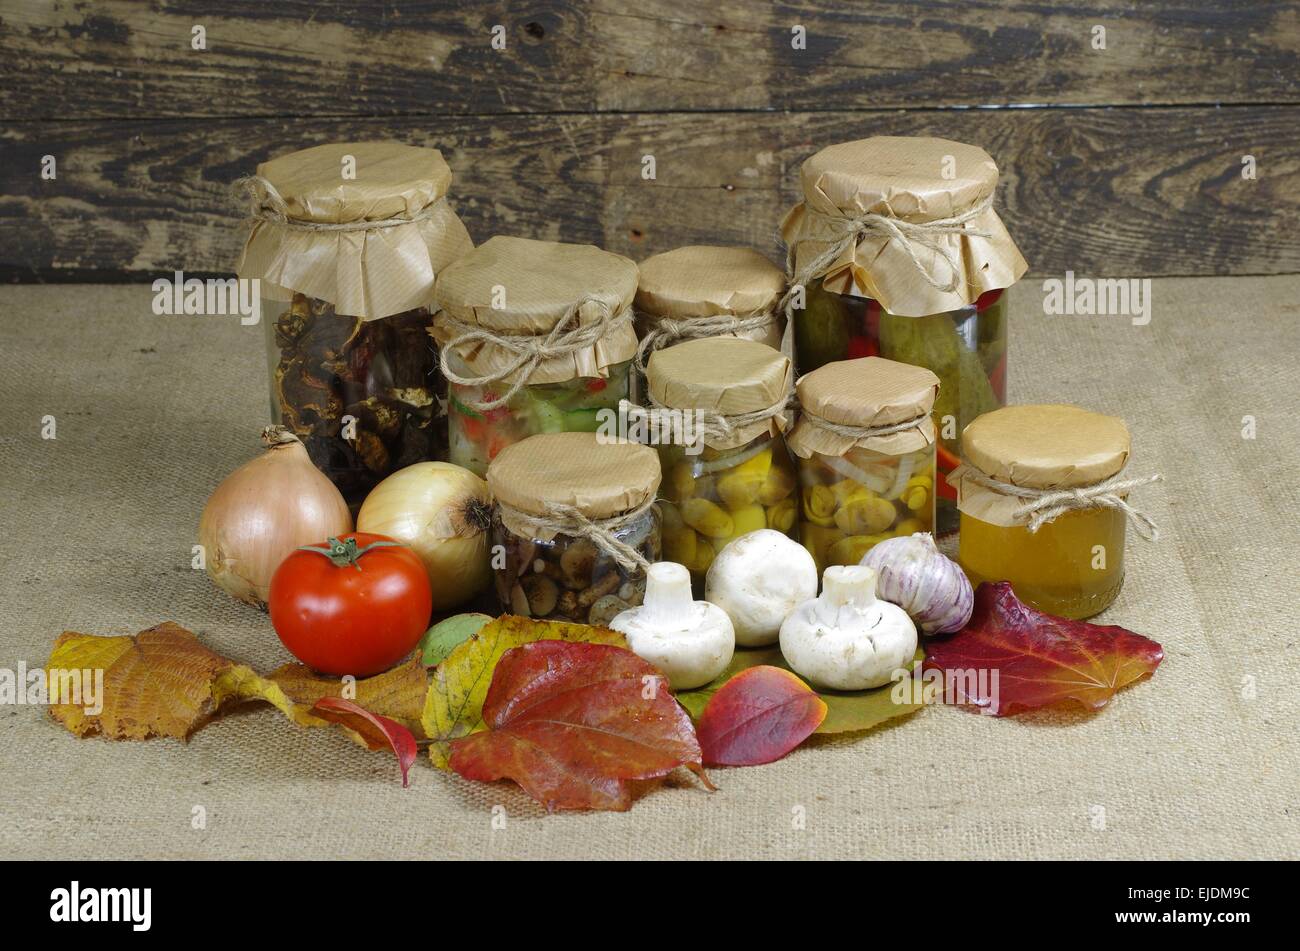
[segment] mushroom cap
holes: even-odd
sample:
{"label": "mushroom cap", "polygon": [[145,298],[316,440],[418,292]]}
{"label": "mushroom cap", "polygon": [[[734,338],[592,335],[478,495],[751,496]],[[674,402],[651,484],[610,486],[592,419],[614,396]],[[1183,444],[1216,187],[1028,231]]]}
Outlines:
{"label": "mushroom cap", "polygon": [[706,575],[706,600],[724,609],[734,625],[736,643],[743,646],[761,646],[776,643],[783,622],[798,604],[817,596],[818,574],[815,560],[805,547],[777,530],[761,529],[744,535],[727,545],[714,559]]}
{"label": "mushroom cap", "polygon": [[915,654],[918,639],[915,625],[902,609],[888,602],[874,600],[864,611],[849,605],[829,608],[821,598],[802,603],[785,621],[780,629],[780,646],[783,655],[794,671],[816,685],[832,689],[854,691],[883,686],[890,681],[895,671],[906,666]]}
{"label": "mushroom cap", "polygon": [[610,628],[624,634],[633,653],[662,670],[673,690],[690,689],[705,685],[718,677],[732,660],[735,644],[732,623],[724,611],[709,602],[695,601],[689,611],[672,630],[646,622],[646,610],[642,606],[619,613],[610,623]]}

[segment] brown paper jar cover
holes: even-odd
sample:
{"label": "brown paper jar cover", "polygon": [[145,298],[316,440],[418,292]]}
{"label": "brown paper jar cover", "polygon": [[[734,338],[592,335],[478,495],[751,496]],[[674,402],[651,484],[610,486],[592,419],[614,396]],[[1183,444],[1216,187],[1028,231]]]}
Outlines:
{"label": "brown paper jar cover", "polygon": [[[701,317],[724,316],[746,317],[770,312],[785,290],[784,273],[763,255],[751,249],[713,246],[686,246],[650,257],[638,264],[639,282],[635,300],[642,335],[661,318],[684,320]],[[780,342],[780,325],[778,320],[767,327],[720,336],[739,336],[777,347]]]}
{"label": "brown paper jar cover", "polygon": [[[372,320],[428,306],[437,273],[474,246],[462,222],[443,199],[453,177],[439,150],[386,142],[331,143],[290,153],[260,164],[256,174],[269,182],[283,201],[290,221],[320,224],[343,224],[414,217],[434,205],[431,216],[408,224],[365,230],[333,231],[300,230],[277,221],[254,218],[236,269],[239,278],[260,280],[263,298],[290,301],[296,292],[330,303],[337,313]],[[356,178],[343,178],[344,160],[352,157]],[[264,209],[268,205],[264,190],[258,186]]]}
{"label": "brown paper jar cover", "polygon": [[[572,506],[591,519],[613,518],[642,506],[657,493],[661,476],[658,454],[648,446],[631,442],[614,442],[601,439],[594,433],[568,432],[535,435],[504,448],[488,466],[487,483],[494,498],[512,508],[534,516],[553,515],[555,505]],[[507,513],[502,513],[503,522],[513,531]]]}
{"label": "brown paper jar cover", "polygon": [[[546,335],[576,305],[579,324],[586,325],[629,310],[636,292],[638,268],[631,259],[588,245],[576,245],[496,235],[442,271],[434,291],[435,314],[432,334],[441,346],[464,331],[448,324],[447,316],[504,335]],[[528,379],[529,383],[560,383],[580,377],[606,376],[606,368],[630,360],[638,344],[631,320],[610,328],[599,342],[578,352],[545,359]],[[514,360],[513,354],[498,346],[477,344],[470,348],[457,348],[454,354],[476,374],[488,374]]]}
{"label": "brown paper jar cover", "polygon": [[[801,414],[786,441],[791,451],[802,458],[808,458],[814,453],[837,457],[857,446],[888,455],[901,455],[923,449],[935,442],[935,429],[931,413],[940,383],[939,378],[928,369],[873,356],[827,364],[800,378],[795,385]],[[885,427],[918,418],[922,417],[915,427],[893,433],[857,439],[832,432],[815,424],[818,418],[842,425],[857,427]]]}
{"label": "brown paper jar cover", "polygon": [[[689,340],[655,352],[647,363],[646,378],[649,395],[665,407],[681,410],[706,410],[729,416],[760,411],[772,406],[788,396],[791,390],[793,369],[790,360],[778,351],[754,341],[725,337]],[[743,445],[764,433],[778,434],[786,430],[789,420],[788,411],[774,417],[739,427],[726,439],[706,439],[708,448],[723,450]]]}
{"label": "brown paper jar cover", "polygon": [[[955,216],[980,203],[997,188],[998,170],[992,158],[981,148],[940,138],[879,136],[825,147],[802,163],[801,178],[804,201],[792,208],[781,224],[783,237],[793,257],[795,271],[833,244],[843,219],[874,212],[917,224]],[[933,287],[918,271],[902,242],[875,233],[865,235],[841,254],[823,277],[823,287],[832,292],[872,298],[892,315],[923,316],[951,311],[973,303],[983,292],[1012,285],[1028,267],[995,210],[991,207],[966,224],[967,233],[940,235],[941,242],[962,265],[954,291]],[[913,245],[923,266],[942,284],[953,276],[945,259],[926,248]],[[972,231],[987,231],[988,237],[975,236]]]}

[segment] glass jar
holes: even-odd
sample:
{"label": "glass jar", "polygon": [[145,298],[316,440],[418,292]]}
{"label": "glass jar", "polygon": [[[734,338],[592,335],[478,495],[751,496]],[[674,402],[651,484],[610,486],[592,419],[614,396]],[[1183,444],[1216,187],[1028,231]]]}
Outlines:
{"label": "glass jar", "polygon": [[705,575],[717,552],[739,536],[760,529],[774,529],[797,539],[797,479],[794,465],[780,434],[763,433],[738,447],[718,451],[707,447],[692,456],[683,446],[665,445],[659,449],[664,478],[660,505],[663,511],[663,543],[665,559],[685,565],[691,571],[693,587],[702,592]]}
{"label": "glass jar", "polygon": [[858,447],[838,456],[815,453],[799,461],[801,541],[813,556],[819,572],[833,565],[858,565],[866,552],[880,542],[895,537],[934,531],[935,513],[935,452],[933,446],[896,456]]}
{"label": "glass jar", "polygon": [[[929,369],[941,379],[933,411],[939,435],[939,476],[945,476],[959,465],[961,431],[978,416],[1005,404],[1007,331],[1003,290],[986,291],[975,304],[946,313],[922,317],[896,316],[883,311],[877,301],[825,291],[818,280],[807,289],[806,309],[795,313],[795,336],[800,374],[808,373],[832,361],[876,356]],[[941,482],[937,518],[938,532],[949,533],[958,527],[954,492]]]}
{"label": "glass jar", "polygon": [[[503,524],[498,511],[492,521],[492,545],[504,554],[501,566],[493,572],[497,594],[503,610],[518,615],[605,626],[620,612],[643,603],[646,580],[644,570],[626,570],[588,538],[559,534],[546,541],[517,536]],[[624,528],[611,532],[618,540],[634,548],[650,563],[660,560],[662,519],[656,504]]]}
{"label": "glass jar", "polygon": [[[559,432],[596,432],[601,422],[600,410],[617,410],[619,402],[630,397],[629,383],[631,360],[608,367],[608,377],[580,377],[557,383],[526,384],[504,405],[480,412],[472,406],[494,401],[503,385],[471,386],[449,383],[448,417],[449,460],[482,476],[490,463],[502,449],[531,435]],[[454,353],[448,353],[448,362],[464,375],[471,372]]]}
{"label": "glass jar", "polygon": [[297,292],[289,302],[263,300],[272,391],[271,417],[300,437],[315,465],[332,480],[352,506],[359,505],[371,488],[393,471],[417,462],[437,458],[446,452],[441,426],[436,424],[440,375],[427,332],[431,319],[428,309],[417,309],[374,320],[338,314],[330,303]]}

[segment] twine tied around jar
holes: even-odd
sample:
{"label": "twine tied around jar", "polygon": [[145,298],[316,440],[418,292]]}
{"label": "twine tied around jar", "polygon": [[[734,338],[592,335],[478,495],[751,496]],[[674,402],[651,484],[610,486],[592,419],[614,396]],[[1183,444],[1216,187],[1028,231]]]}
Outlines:
{"label": "twine tied around jar", "polygon": [[856,441],[878,436],[888,435],[916,428],[924,423],[930,414],[925,413],[899,423],[876,426],[859,426],[836,423],[803,409],[801,419],[805,422],[839,436],[852,439]]}
{"label": "twine tied around jar", "polygon": [[662,427],[665,420],[671,424],[672,414],[692,413],[695,417],[696,442],[728,441],[738,430],[779,417],[795,405],[794,389],[790,388],[778,401],[767,407],[749,412],[733,414],[723,414],[715,411],[695,408],[675,408],[666,406],[647,392],[648,408],[629,404],[627,411],[629,418],[635,415]]}
{"label": "twine tied around jar", "polygon": [[722,336],[729,334],[738,335],[764,329],[778,322],[778,311],[773,308],[748,315],[715,315],[691,318],[652,318],[654,325],[641,340],[634,359],[637,370],[644,374],[650,356],[656,351],[685,340]]}
{"label": "twine tied around jar", "polygon": [[1098,508],[1114,508],[1124,513],[1144,540],[1156,541],[1159,535],[1157,526],[1151,518],[1128,504],[1124,496],[1134,488],[1160,481],[1164,478],[1159,474],[1144,477],[1124,479],[1120,473],[1100,482],[1080,487],[1057,489],[1026,488],[991,478],[977,468],[964,464],[957,467],[948,478],[951,484],[966,479],[1000,494],[1024,500],[1024,504],[1015,509],[1013,515],[1018,519],[1028,518],[1028,531],[1035,534],[1041,527],[1067,512]]}
{"label": "twine tied around jar", "polygon": [[[462,386],[484,386],[514,377],[504,395],[488,401],[466,401],[475,411],[486,412],[505,405],[526,385],[530,376],[547,359],[568,355],[594,346],[609,330],[633,319],[631,306],[615,315],[604,300],[589,299],[570,306],[546,335],[528,334],[505,334],[454,318],[443,312],[438,321],[460,332],[439,349],[442,373],[450,381]],[[508,352],[513,356],[506,364],[490,372],[475,376],[461,374],[450,366],[447,358],[449,353],[476,344],[485,344]],[[594,323],[575,325],[581,307],[588,303],[595,303],[604,312]]]}
{"label": "twine tied around jar", "polygon": [[[942,235],[955,234],[990,238],[990,232],[965,228],[966,223],[982,215],[992,207],[994,195],[992,190],[986,197],[957,215],[923,222],[910,222],[890,215],[867,213],[853,217],[826,216],[838,234],[828,247],[796,271],[794,245],[787,248],[787,273],[790,284],[777,307],[789,317],[793,314],[792,302],[799,288],[805,288],[810,281],[822,277],[842,254],[864,236],[876,236],[897,242],[907,254],[915,268],[932,287],[944,292],[956,291],[959,283],[960,263],[941,239]],[[917,250],[918,246],[944,259],[951,271],[947,282],[938,280],[920,259]]]}
{"label": "twine tied around jar", "polygon": [[291,217],[286,202],[272,183],[264,177],[256,175],[248,175],[235,180],[230,187],[237,197],[247,197],[250,203],[249,220],[270,221],[292,230],[318,232],[348,232],[381,229],[416,223],[433,217],[447,201],[444,195],[409,217],[337,223],[307,221]]}
{"label": "twine tied around jar", "polygon": [[655,503],[653,493],[646,502],[634,509],[612,518],[591,519],[575,507],[562,504],[551,504],[552,513],[545,516],[537,516],[515,508],[498,499],[496,503],[508,527],[535,538],[559,534],[588,539],[617,563],[624,571],[647,570],[650,563],[638,550],[617,538],[615,533],[633,524],[650,510]]}

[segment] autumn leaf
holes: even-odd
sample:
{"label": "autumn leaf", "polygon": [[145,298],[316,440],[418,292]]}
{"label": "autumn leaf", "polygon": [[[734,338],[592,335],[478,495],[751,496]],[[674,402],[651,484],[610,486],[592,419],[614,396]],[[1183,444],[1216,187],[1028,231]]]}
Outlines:
{"label": "autumn leaf", "polygon": [[541,640],[505,651],[498,660],[481,710],[487,729],[450,742],[450,768],[466,778],[483,781],[511,778],[550,812],[562,809],[627,810],[633,798],[629,781],[656,779],[685,764],[702,775],[700,747],[687,713],[674,701],[661,672],[625,648],[603,644]]}
{"label": "autumn leaf", "polygon": [[[819,689],[815,691],[827,705],[827,715],[815,732],[819,734],[831,734],[869,730],[892,719],[910,715],[920,710],[924,705],[909,684],[902,686],[891,683],[881,687],[862,691],[848,692]],[[717,679],[702,688],[677,692],[677,699],[698,723],[711,698],[729,681],[744,671],[760,666],[772,666],[789,671],[789,666],[776,645],[769,647],[736,650],[731,663]],[[919,647],[909,667],[914,671],[926,655]]]}
{"label": "autumn leaf", "polygon": [[434,667],[441,663],[455,648],[475,634],[493,620],[490,616],[479,613],[468,613],[453,616],[445,619],[432,627],[424,634],[418,647],[424,667]]}
{"label": "autumn leaf", "polygon": [[491,622],[453,650],[432,673],[423,711],[422,726],[424,735],[435,742],[430,745],[430,759],[438,768],[448,768],[449,741],[485,729],[483,707],[496,665],[506,651],[525,644],[543,640],[558,640],[574,643],[596,643],[627,647],[622,635],[604,628],[552,621],[537,621],[507,614]]}
{"label": "autumn leaf", "polygon": [[705,765],[748,766],[770,763],[784,757],[814,732],[827,716],[828,705],[803,681],[789,670],[763,665],[746,669],[728,681],[709,700],[699,720],[697,731]]}
{"label": "autumn leaf", "polygon": [[315,703],[311,711],[320,718],[345,726],[359,737],[371,751],[388,747],[395,754],[401,771],[403,787],[409,786],[409,769],[417,755],[417,743],[410,730],[390,718],[373,714],[354,702],[337,697],[324,697]]}
{"label": "autumn leaf", "polygon": [[1018,600],[1008,582],[982,583],[976,592],[973,615],[965,628],[948,638],[929,641],[925,672],[936,671],[943,677],[945,694],[952,694],[956,702],[981,708],[983,712],[998,716],[1073,701],[1093,711],[1102,708],[1120,688],[1151,675],[1163,659],[1163,650],[1158,643],[1121,627],[1096,625],[1043,614]]}

